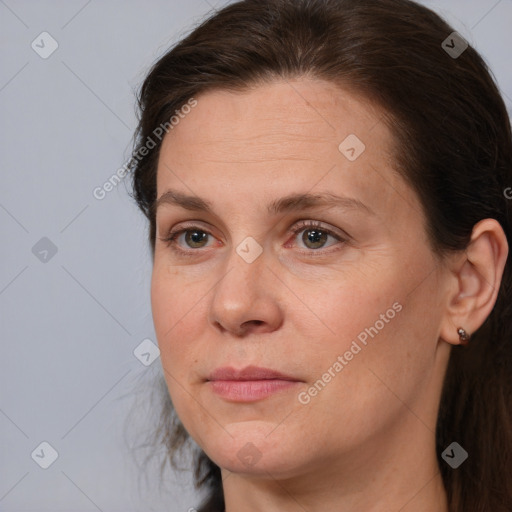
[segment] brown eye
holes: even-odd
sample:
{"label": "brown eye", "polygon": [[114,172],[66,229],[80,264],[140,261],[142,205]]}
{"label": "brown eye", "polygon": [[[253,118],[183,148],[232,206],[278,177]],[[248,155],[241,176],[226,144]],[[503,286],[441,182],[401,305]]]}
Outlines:
{"label": "brown eye", "polygon": [[200,249],[207,247],[208,239],[210,233],[199,227],[191,226],[185,228],[176,230],[169,233],[166,238],[159,238],[175,251],[179,253],[190,255]]}
{"label": "brown eye", "polygon": [[[301,251],[312,253],[316,252],[321,253],[320,249],[327,248],[347,241],[347,237],[337,233],[330,229],[322,226],[316,221],[305,221],[307,222],[302,222],[291,231],[297,236],[295,237],[298,241],[298,236],[301,232],[300,242],[296,241],[299,246],[308,250]],[[328,244],[329,238],[330,238],[334,241]]]}
{"label": "brown eye", "polygon": [[313,228],[311,229],[305,229],[303,232],[302,241],[304,242],[305,246],[311,249],[317,249],[322,247],[326,242],[330,234],[317,228]]}
{"label": "brown eye", "polygon": [[203,247],[202,243],[207,241],[208,233],[200,230],[185,230],[185,242],[189,247],[194,248],[199,248]]}

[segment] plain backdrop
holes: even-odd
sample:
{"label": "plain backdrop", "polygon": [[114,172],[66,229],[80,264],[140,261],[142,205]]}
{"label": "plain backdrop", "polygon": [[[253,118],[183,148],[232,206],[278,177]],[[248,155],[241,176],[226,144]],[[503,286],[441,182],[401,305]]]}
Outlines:
{"label": "plain backdrop", "polygon": [[[227,3],[210,0],[165,1],[75,0],[44,1],[0,0],[0,65],[1,151],[0,223],[1,235],[0,294],[1,344],[0,371],[0,511],[76,512],[186,511],[200,503],[190,472],[166,473],[163,488],[156,466],[144,468],[137,463],[137,451],[129,448],[154,427],[158,407],[151,409],[150,388],[162,367],[154,349],[155,338],[149,300],[151,265],[146,222],[128,195],[129,178],[97,200],[92,190],[103,185],[129,157],[135,124],[135,92],[152,62],[212,10]],[[488,61],[512,113],[512,75],[510,51],[512,47],[512,0],[439,0],[422,2],[444,16]]]}

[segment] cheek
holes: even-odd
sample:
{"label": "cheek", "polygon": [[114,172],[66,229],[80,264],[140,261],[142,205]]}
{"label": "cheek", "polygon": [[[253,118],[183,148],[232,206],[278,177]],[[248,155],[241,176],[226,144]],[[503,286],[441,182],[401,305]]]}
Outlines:
{"label": "cheek", "polygon": [[161,355],[162,366],[167,372],[171,372],[176,378],[184,379],[186,375],[185,369],[187,365],[194,356],[195,345],[190,343],[190,339],[198,339],[195,329],[199,328],[198,317],[204,315],[201,291],[196,287],[187,286],[176,272],[156,266],[153,271],[151,286],[151,303],[154,326]]}
{"label": "cheek", "polygon": [[[298,290],[297,296],[304,297],[305,304],[309,306],[306,315],[296,314],[294,320],[301,328],[301,332],[309,332],[311,342],[315,343],[315,331],[317,343],[324,344],[326,337],[332,340],[329,344],[334,344],[334,348],[341,350],[366,329],[379,322],[378,327],[382,330],[380,315],[389,311],[388,317],[393,318],[397,312],[393,308],[393,304],[398,300],[400,292],[395,283],[394,273],[385,268],[372,268],[368,264],[367,268],[344,270],[316,284],[312,283],[303,283]],[[297,290],[297,283],[289,282],[290,288]],[[289,312],[294,316],[293,310]],[[324,336],[318,335],[324,332]],[[364,340],[364,334],[360,337]]]}
{"label": "cheek", "polygon": [[339,370],[336,375],[343,374],[344,386],[348,386],[360,394],[364,382],[370,383],[377,380],[370,370],[383,373],[389,383],[395,382],[401,386],[405,381],[416,381],[431,364],[429,360],[435,348],[436,335],[435,331],[439,318],[434,304],[436,293],[434,279],[426,279],[420,288],[416,285],[423,279],[420,262],[407,266],[396,261],[386,265],[376,266],[368,265],[365,269],[338,275],[337,281],[324,282],[322,287],[311,287],[300,289],[297,295],[306,297],[305,302],[312,307],[305,315],[298,311],[289,311],[298,332],[302,333],[301,339],[307,343],[301,348],[311,354],[311,374],[320,377],[331,368],[339,356],[343,357],[343,370]]}
{"label": "cheek", "polygon": [[[346,421],[354,421],[354,433],[359,429],[357,422],[365,418],[376,418],[396,415],[403,404],[397,397],[407,403],[413,403],[432,373],[441,311],[436,299],[437,284],[434,276],[426,277],[431,270],[421,272],[422,267],[405,271],[399,264],[390,269],[383,269],[368,282],[347,281],[340,287],[333,288],[318,296],[315,302],[322,312],[322,320],[334,333],[319,341],[314,352],[312,374],[327,384],[324,389],[322,381],[317,387],[320,392],[312,391],[315,396],[313,406]],[[335,413],[332,408],[334,403],[338,406]]]}
{"label": "cheek", "polygon": [[200,301],[203,294],[191,287],[176,273],[167,269],[154,268],[151,285],[151,300],[154,326],[159,348],[163,373],[174,408],[180,419],[191,434],[190,427],[196,425],[197,417],[196,402],[190,400],[193,383],[195,376],[194,371],[197,363],[201,364],[202,356],[199,343],[193,341],[201,339],[201,325],[197,318],[203,318],[206,313],[204,309],[204,301]]}

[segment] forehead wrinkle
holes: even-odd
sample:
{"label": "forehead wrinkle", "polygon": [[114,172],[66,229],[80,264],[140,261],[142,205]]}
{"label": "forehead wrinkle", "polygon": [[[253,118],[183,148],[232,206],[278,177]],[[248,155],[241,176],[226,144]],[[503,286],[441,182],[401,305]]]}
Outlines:
{"label": "forehead wrinkle", "polygon": [[[206,157],[199,157],[202,162],[213,163],[250,163],[284,161],[290,161],[317,162],[319,157],[315,158],[311,154],[328,151],[338,147],[334,138],[303,135],[296,133],[290,133],[286,136],[282,136],[282,133],[266,133],[255,136],[224,139],[226,138],[218,138],[207,140],[203,139],[194,141],[201,148],[210,148]],[[200,155],[200,151],[188,153],[192,157]],[[307,152],[302,145],[305,141],[308,145]],[[311,150],[312,146],[316,145],[317,149]]]}

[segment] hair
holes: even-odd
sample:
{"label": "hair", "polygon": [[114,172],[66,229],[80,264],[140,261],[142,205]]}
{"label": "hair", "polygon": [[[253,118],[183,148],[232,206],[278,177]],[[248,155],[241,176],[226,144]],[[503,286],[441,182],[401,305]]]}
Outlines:
{"label": "hair", "polygon": [[[139,120],[134,147],[139,154],[149,139],[157,138],[156,147],[131,163],[133,196],[149,222],[149,241],[154,258],[156,175],[161,139],[155,136],[155,127],[162,126],[189,100],[214,89],[243,92],[262,84],[305,77],[325,80],[378,105],[393,136],[393,166],[420,198],[427,224],[426,229],[433,252],[440,256],[467,249],[475,223],[489,217],[499,221],[510,244],[512,240],[511,203],[505,192],[512,184],[512,137],[509,117],[502,97],[487,64],[471,45],[457,58],[447,53],[441,43],[455,31],[443,19],[427,8],[409,0],[241,0],[213,13],[153,65],[138,94]],[[512,336],[511,263],[508,257],[495,306],[483,325],[473,334],[469,346],[452,348],[443,386],[436,429],[436,452],[451,512],[503,512],[512,510]],[[200,448],[194,456],[195,484],[207,494],[198,512],[224,511],[224,501],[220,469]],[[174,410],[167,392],[157,438],[166,446],[170,464],[189,436]],[[441,459],[441,452],[455,440],[469,453],[469,460],[454,470]]]}

